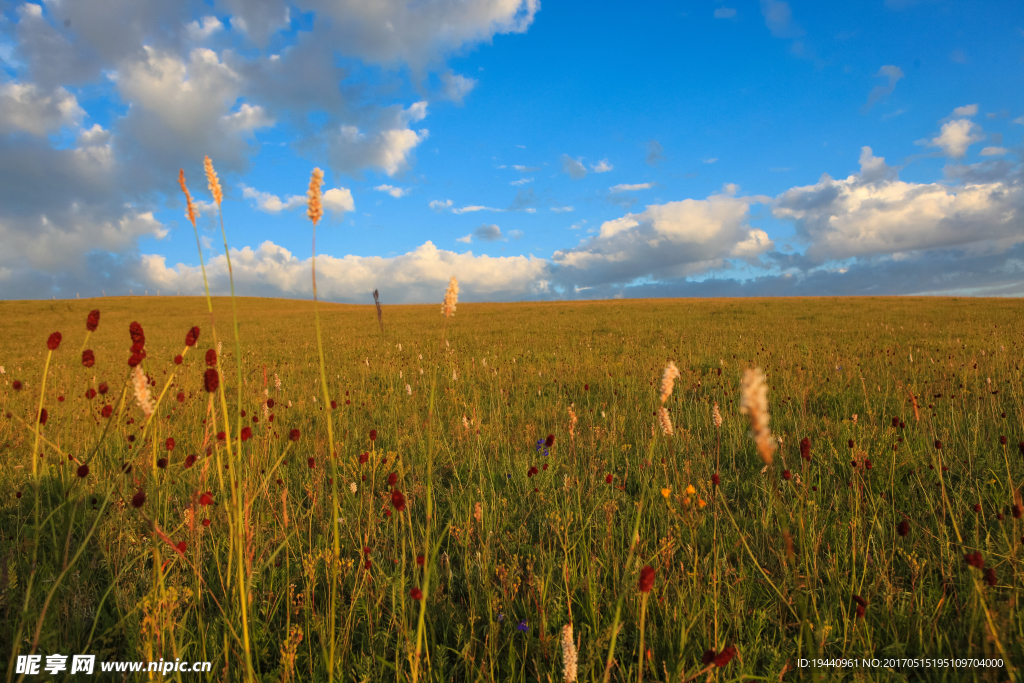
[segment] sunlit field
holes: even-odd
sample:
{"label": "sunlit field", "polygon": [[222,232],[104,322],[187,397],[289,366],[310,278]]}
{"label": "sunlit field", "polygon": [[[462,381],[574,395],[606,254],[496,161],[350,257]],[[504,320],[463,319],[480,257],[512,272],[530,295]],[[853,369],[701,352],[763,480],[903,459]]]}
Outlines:
{"label": "sunlit field", "polygon": [[[230,299],[213,299],[220,354],[216,355],[205,298],[155,297],[0,303],[0,615],[7,681],[17,654],[94,653],[98,660],[211,660],[210,674],[166,674],[176,680],[514,681],[811,678],[798,659],[971,657],[1003,660],[1002,668],[937,666],[822,669],[829,680],[1012,680],[1023,661],[1021,482],[1024,478],[1021,384],[1022,311],[1018,301],[953,299],[664,300],[579,303],[461,304],[448,319],[431,306],[389,306],[384,291],[381,307],[319,305],[330,405],[323,400],[312,302],[238,298],[239,357],[236,353]],[[760,453],[740,403],[744,372],[757,366],[766,374],[770,465]],[[129,381],[133,321],[143,328],[147,384]],[[673,433],[658,420],[667,362],[680,370],[665,404]],[[149,391],[156,406],[148,421],[136,393]],[[220,369],[217,390],[204,386],[209,368]],[[99,309],[98,328],[87,336],[87,316]],[[37,439],[34,424],[40,404],[47,414]],[[185,345],[191,327],[200,327],[197,345]],[[83,347],[94,352],[94,366],[83,367]],[[51,353],[47,341],[56,330],[63,338]],[[330,420],[337,457],[328,449]]]}

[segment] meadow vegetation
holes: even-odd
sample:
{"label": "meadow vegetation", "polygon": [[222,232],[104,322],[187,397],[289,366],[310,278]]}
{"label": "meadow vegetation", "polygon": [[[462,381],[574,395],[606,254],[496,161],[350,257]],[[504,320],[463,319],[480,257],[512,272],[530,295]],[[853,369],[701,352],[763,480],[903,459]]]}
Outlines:
{"label": "meadow vegetation", "polygon": [[[239,356],[234,348],[229,298],[212,301],[222,349],[208,366],[210,316],[204,298],[146,297],[0,303],[0,638],[8,665],[18,653],[95,653],[102,659],[213,660],[212,680],[425,680],[438,681],[685,680],[691,677],[812,676],[795,668],[798,657],[987,657],[1005,660],[999,671],[857,671],[871,680],[1009,680],[1023,661],[1021,482],[1024,478],[1021,310],[1018,301],[958,299],[658,300],[572,303],[460,304],[451,318],[439,315],[438,306],[389,306],[384,290],[381,326],[374,306],[319,305],[329,404],[324,403],[312,302],[238,298]],[[739,408],[741,378],[753,366],[765,371],[773,456],[767,465]],[[156,409],[148,421],[130,380],[131,322],[144,330],[144,370]],[[680,372],[665,403],[673,435],[659,423],[663,372],[671,360]],[[204,385],[210,368],[219,368],[225,403]],[[102,314],[86,341],[86,319],[93,308]],[[40,404],[48,413],[36,439],[34,419]],[[331,420],[337,457],[330,453],[326,424]],[[184,342],[193,326],[201,328],[194,348]],[[63,333],[56,350],[46,348],[53,331]],[[83,367],[84,348],[94,351],[94,366]]]}

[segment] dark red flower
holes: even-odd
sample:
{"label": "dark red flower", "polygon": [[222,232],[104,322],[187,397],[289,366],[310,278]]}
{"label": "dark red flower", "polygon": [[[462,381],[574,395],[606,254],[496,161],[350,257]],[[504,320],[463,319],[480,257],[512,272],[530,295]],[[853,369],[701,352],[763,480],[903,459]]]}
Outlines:
{"label": "dark red flower", "polygon": [[166,469],[166,468],[168,464],[168,460],[166,457],[162,457],[157,460],[157,467],[161,469]]}
{"label": "dark red flower", "polygon": [[215,392],[219,386],[219,375],[216,369],[210,368],[205,371],[204,378],[204,387],[209,392]]}
{"label": "dark red flower", "polygon": [[174,362],[177,366],[178,365],[182,364],[183,360],[183,357],[179,354],[174,357]]}
{"label": "dark red flower", "polygon": [[300,437],[300,430],[296,429],[291,429],[289,435],[290,441],[298,441]]}
{"label": "dark red flower", "polygon": [[205,361],[208,367],[212,367],[216,365],[217,359],[217,355],[216,351],[212,348],[207,350],[205,357]]}
{"label": "dark red flower", "polygon": [[89,468],[87,464],[83,464],[78,467],[77,472],[78,477],[83,478],[87,477],[89,473]]}
{"label": "dark red flower", "polygon": [[718,668],[722,668],[726,666],[736,654],[736,650],[734,646],[729,646],[716,656],[713,663]]}
{"label": "dark red flower", "polygon": [[98,326],[100,317],[100,310],[92,310],[88,315],[86,325],[87,330],[91,332],[96,330]]}
{"label": "dark red flower", "polygon": [[226,432],[224,431],[219,431],[216,436],[218,441],[225,441],[226,439]]}
{"label": "dark red flower", "polygon": [[180,403],[184,403],[185,399],[185,396],[183,392],[179,392],[176,396],[176,400]]}
{"label": "dark red flower", "polygon": [[941,450],[943,446],[941,441],[939,440],[935,440],[934,442],[934,446],[936,450]]}
{"label": "dark red flower", "polygon": [[1012,514],[1015,519],[1020,519],[1024,510],[1022,510],[1022,506],[1019,504],[1015,504],[1012,508]]}
{"label": "dark red flower", "polygon": [[142,326],[137,322],[132,322],[129,329],[131,340],[132,338],[133,343],[144,345],[145,341],[145,335]]}
{"label": "dark red flower", "polygon": [[980,503],[976,503],[973,507],[974,512],[979,513],[982,511],[982,507]]}
{"label": "dark red flower", "polygon": [[127,364],[131,367],[137,367],[146,356],[145,351],[138,352],[132,353],[128,360]]}
{"label": "dark red flower", "polygon": [[639,591],[643,593],[649,593],[653,587],[655,576],[655,571],[651,566],[647,565],[641,569],[638,585]]}
{"label": "dark red flower", "polygon": [[851,449],[855,448],[854,447],[854,441],[853,439],[849,439],[848,442],[848,447]]}
{"label": "dark red flower", "polygon": [[12,382],[12,386],[15,391],[20,391],[22,388],[22,382],[19,380],[15,380]]}
{"label": "dark red flower", "polygon": [[105,418],[111,417],[112,413],[112,405],[105,405],[101,411],[101,416]]}
{"label": "dark red flower", "polygon": [[1020,441],[1018,445],[1019,450],[1022,456],[1023,454],[1024,456],[1024,441]]}
{"label": "dark red flower", "polygon": [[413,599],[417,601],[421,601],[423,597],[422,590],[414,586],[410,591],[410,595]]}
{"label": "dark red flower", "polygon": [[999,436],[999,441],[1001,445],[1007,445],[1008,441],[1007,437],[1003,435]]}
{"label": "dark red flower", "polygon": [[997,576],[994,569],[991,567],[985,570],[984,579],[987,585],[991,587],[995,587],[998,582]]}
{"label": "dark red flower", "polygon": [[252,436],[252,431],[251,427],[247,426],[242,428],[240,433],[240,437],[243,442],[249,440]]}
{"label": "dark red flower", "polygon": [[199,327],[194,326],[187,332],[185,340],[186,346],[191,347],[195,345],[199,339],[200,331]]}
{"label": "dark red flower", "polygon": [[417,555],[416,561],[417,565],[422,567],[425,563],[425,559],[424,555],[420,554],[421,555]]}
{"label": "dark red flower", "polygon": [[59,395],[57,400],[59,401],[57,402],[64,402],[64,400],[65,400],[63,395]]}
{"label": "dark red flower", "polygon": [[867,470],[871,470],[873,468],[873,464],[871,460],[869,459],[865,459],[864,463],[865,467]]}
{"label": "dark red flower", "polygon": [[968,565],[980,569],[984,569],[984,560],[982,554],[977,551],[973,553],[969,553],[964,556],[966,561]]}
{"label": "dark red flower", "polygon": [[371,441],[375,441],[377,437],[377,430],[375,429],[371,429],[369,435]]}
{"label": "dark red flower", "polygon": [[720,483],[720,477],[718,473],[714,473],[711,478],[712,484],[717,487]]}
{"label": "dark red flower", "polygon": [[82,362],[83,366],[88,367],[92,367],[95,363],[95,356],[93,350],[87,349],[82,352]]}
{"label": "dark red flower", "polygon": [[168,451],[173,450],[176,444],[174,437],[168,437],[165,442],[165,446]]}
{"label": "dark red flower", "polygon": [[101,382],[97,388],[99,394],[101,395],[105,395],[108,391],[108,386],[106,382]]}
{"label": "dark red flower", "polygon": [[17,491],[15,494],[16,498],[20,499],[22,497],[22,493],[21,491]]}
{"label": "dark red flower", "polygon": [[868,603],[862,596],[854,594],[852,598],[857,604],[863,607],[867,607]]}
{"label": "dark red flower", "polygon": [[585,391],[589,391],[589,384],[585,384],[584,389]]}
{"label": "dark red flower", "polygon": [[371,569],[372,565],[372,564],[371,560],[367,559],[364,564],[364,569],[367,570],[367,571]]}
{"label": "dark red flower", "polygon": [[336,400],[331,400],[331,407],[332,409],[336,409],[337,408],[337,404]]}
{"label": "dark red flower", "polygon": [[315,468],[315,460],[313,457],[309,457],[307,461],[308,466],[311,470]]}
{"label": "dark red flower", "polygon": [[207,518],[204,518],[202,522],[203,526],[205,527],[209,527],[211,523],[211,520]]}
{"label": "dark red flower", "polygon": [[546,438],[544,444],[546,448],[550,448],[553,444],[555,439],[555,437],[553,434],[549,434]]}
{"label": "dark red flower", "polygon": [[788,469],[783,471],[782,475],[785,480],[792,480],[792,475],[791,473]]}
{"label": "dark red flower", "polygon": [[716,653],[714,649],[709,649],[704,652],[701,659],[701,663],[705,665],[711,664],[714,660],[716,656]]}
{"label": "dark red flower", "polygon": [[40,412],[39,417],[39,425],[45,425],[48,419],[48,415],[47,411],[44,407]]}
{"label": "dark red flower", "polygon": [[861,619],[864,618],[867,609],[863,606],[858,604],[855,610],[857,619]]}
{"label": "dark red flower", "polygon": [[89,388],[85,393],[85,397],[89,400],[93,399],[96,395],[96,393],[95,389]]}
{"label": "dark red flower", "polygon": [[611,484],[613,480],[613,476],[612,474],[608,474],[607,476],[606,474],[605,480],[606,484]]}
{"label": "dark red flower", "polygon": [[267,398],[266,404],[268,409],[273,409],[275,404],[275,402],[273,398],[269,398],[268,400]]}
{"label": "dark red flower", "polygon": [[364,547],[363,550],[364,555],[369,555],[372,551],[373,550],[369,547]]}
{"label": "dark red flower", "polygon": [[542,468],[545,472],[548,468],[548,463],[544,463],[542,467]]}
{"label": "dark red flower", "polygon": [[211,492],[208,491],[200,495],[199,501],[200,505],[205,506],[213,505],[214,501]]}
{"label": "dark red flower", "polygon": [[145,504],[146,498],[146,494],[140,488],[133,496],[131,500],[132,506],[136,508],[141,508]]}
{"label": "dark red flower", "polygon": [[899,427],[900,429],[904,429],[905,427],[905,423],[901,420],[899,423]]}
{"label": "dark red flower", "polygon": [[54,351],[58,349],[60,344],[62,340],[62,336],[60,332],[53,332],[49,337],[47,342],[47,346],[49,350]]}
{"label": "dark red flower", "polygon": [[388,476],[387,480],[388,486],[393,487],[397,484],[398,476],[396,472],[391,472]]}
{"label": "dark red flower", "polygon": [[197,455],[191,454],[184,460],[184,467],[187,469],[193,466],[197,459]]}
{"label": "dark red flower", "polygon": [[899,426],[900,421],[898,417],[893,417],[891,423],[892,427],[895,428]]}
{"label": "dark red flower", "polygon": [[532,466],[528,469],[527,474],[528,478],[531,478],[534,474],[538,473],[538,469],[534,466]]}
{"label": "dark red flower", "polygon": [[397,488],[391,491],[391,502],[393,507],[399,512],[404,511],[406,504],[405,497]]}
{"label": "dark red flower", "polygon": [[811,442],[809,437],[804,437],[800,443],[800,450],[802,458],[807,461],[811,461]]}
{"label": "dark red flower", "polygon": [[908,535],[910,530],[910,525],[908,520],[902,520],[897,526],[897,531],[900,536],[904,537]]}
{"label": "dark red flower", "polygon": [[368,460],[369,455],[368,452],[364,452],[360,454],[358,459],[360,464],[365,464]]}

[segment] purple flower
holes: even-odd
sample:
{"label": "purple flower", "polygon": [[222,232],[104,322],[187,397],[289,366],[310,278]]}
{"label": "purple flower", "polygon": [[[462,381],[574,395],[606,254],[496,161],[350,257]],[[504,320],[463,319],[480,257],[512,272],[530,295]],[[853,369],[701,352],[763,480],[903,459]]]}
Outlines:
{"label": "purple flower", "polygon": [[517,626],[517,630],[524,633],[528,632],[529,628],[526,619],[522,619]]}

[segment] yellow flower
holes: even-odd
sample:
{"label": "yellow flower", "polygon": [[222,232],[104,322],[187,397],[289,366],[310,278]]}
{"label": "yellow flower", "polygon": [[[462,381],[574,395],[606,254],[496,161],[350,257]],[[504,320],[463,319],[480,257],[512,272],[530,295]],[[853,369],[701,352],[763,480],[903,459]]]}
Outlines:
{"label": "yellow flower", "polygon": [[662,489],[661,490],[661,495],[666,499],[670,496],[671,492],[671,488],[664,488]]}
{"label": "yellow flower", "polygon": [[707,504],[703,499],[698,499],[698,504],[700,508],[704,508]]}
{"label": "yellow flower", "polygon": [[695,494],[696,490],[692,485],[688,485],[686,489],[686,493],[690,495],[691,495]]}

